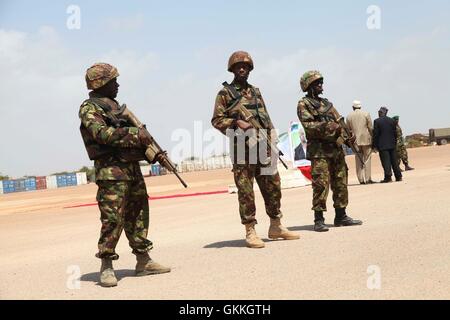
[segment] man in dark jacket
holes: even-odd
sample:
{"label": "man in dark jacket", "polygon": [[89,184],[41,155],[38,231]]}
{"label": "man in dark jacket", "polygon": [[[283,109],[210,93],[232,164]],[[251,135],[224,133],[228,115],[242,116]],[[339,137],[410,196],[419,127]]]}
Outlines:
{"label": "man in dark jacket", "polygon": [[295,149],[294,156],[294,161],[296,161],[306,159],[306,152],[305,154],[306,146],[307,142],[305,137],[305,133],[301,132],[299,132],[300,143],[299,144]]}
{"label": "man in dark jacket", "polygon": [[384,179],[380,183],[385,183],[392,182],[392,171],[393,169],[396,181],[402,181],[402,175],[397,162],[396,147],[397,135],[396,130],[396,126],[393,120],[387,116],[388,109],[382,106],[378,112],[379,118],[374,121],[373,134],[373,147],[379,151],[380,158],[384,171]]}

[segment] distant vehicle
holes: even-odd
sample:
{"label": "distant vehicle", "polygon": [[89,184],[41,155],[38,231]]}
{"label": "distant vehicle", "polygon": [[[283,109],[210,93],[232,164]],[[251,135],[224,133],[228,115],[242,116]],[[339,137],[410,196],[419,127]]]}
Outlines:
{"label": "distant vehicle", "polygon": [[434,141],[435,142],[439,145],[446,145],[449,141],[450,143],[450,128],[442,128],[440,129],[430,129],[429,132],[429,142],[431,145]]}

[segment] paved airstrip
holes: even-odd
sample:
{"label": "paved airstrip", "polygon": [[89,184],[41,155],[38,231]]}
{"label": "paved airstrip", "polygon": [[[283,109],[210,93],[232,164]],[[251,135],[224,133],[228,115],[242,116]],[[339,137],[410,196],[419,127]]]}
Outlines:
{"label": "paved airstrip", "polygon": [[[114,288],[103,288],[98,285],[99,260],[94,257],[100,228],[98,208],[94,205],[63,209],[72,206],[95,203],[96,184],[52,190],[40,190],[35,192],[0,195],[0,299],[450,299],[450,146],[436,146],[409,150],[410,162],[417,170],[404,173],[404,182],[363,186],[357,184],[352,156],[346,157],[350,170],[350,203],[348,212],[352,217],[364,220],[363,227],[333,228],[327,233],[312,232],[311,186],[283,190],[282,208],[284,224],[301,235],[301,239],[296,241],[268,241],[267,234],[269,219],[265,214],[261,194],[257,193],[258,223],[257,232],[266,240],[266,248],[257,250],[245,248],[244,229],[239,220],[237,195],[225,193],[188,197],[152,200],[149,238],[154,242],[155,249],[150,254],[156,261],[172,266],[172,273],[138,278],[133,276],[135,260],[130,251],[124,234],[117,248],[120,258],[115,264],[119,285]],[[223,191],[233,182],[232,173],[227,169],[182,174],[191,188],[184,190],[173,175],[146,178],[149,194],[156,197],[186,193]],[[377,154],[373,156],[373,179],[382,180],[382,171]],[[327,214],[327,223],[332,223],[333,211]],[[332,209],[331,194],[328,204]]]}

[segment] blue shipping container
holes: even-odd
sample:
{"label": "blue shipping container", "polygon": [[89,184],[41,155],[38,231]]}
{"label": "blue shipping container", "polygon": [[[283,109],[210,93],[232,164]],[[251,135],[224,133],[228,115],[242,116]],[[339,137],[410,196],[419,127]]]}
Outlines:
{"label": "blue shipping container", "polygon": [[67,179],[66,175],[57,175],[57,185],[58,189],[60,187],[66,187],[67,185]]}
{"label": "blue shipping container", "polygon": [[36,179],[34,178],[28,178],[26,179],[25,180],[25,190],[27,191],[36,190]]}
{"label": "blue shipping container", "polygon": [[159,164],[154,164],[151,166],[151,170],[152,176],[160,175],[160,171],[161,167]]}
{"label": "blue shipping container", "polygon": [[3,187],[4,189],[7,188],[13,188],[14,186],[14,182],[11,180],[3,180],[2,183],[3,183]]}
{"label": "blue shipping container", "polygon": [[12,180],[3,180],[3,192],[4,194],[8,193],[12,193],[15,192],[15,188],[14,181]]}
{"label": "blue shipping container", "polygon": [[76,173],[69,173],[71,174],[67,174],[66,177],[67,186],[76,186],[77,184],[77,180]]}

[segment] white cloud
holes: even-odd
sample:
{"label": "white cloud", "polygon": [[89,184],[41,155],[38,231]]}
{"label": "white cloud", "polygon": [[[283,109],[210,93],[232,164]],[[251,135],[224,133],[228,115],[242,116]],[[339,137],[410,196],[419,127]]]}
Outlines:
{"label": "white cloud", "polygon": [[[25,174],[45,175],[58,171],[79,169],[83,165],[90,165],[79,132],[78,107],[88,94],[84,80],[84,73],[87,67],[96,61],[86,61],[64,47],[56,32],[51,27],[41,27],[36,34],[27,34],[15,31],[0,30],[0,84],[0,95],[2,99],[0,110],[3,121],[0,126],[0,131],[3,136],[0,140],[0,172],[19,177]],[[131,51],[123,52],[112,52],[104,56],[118,61],[126,78],[130,76],[129,81],[140,81],[148,71],[157,68],[157,57],[151,53],[137,55]]]}
{"label": "white cloud", "polygon": [[319,69],[325,76],[325,96],[335,103],[341,113],[346,114],[351,111],[351,102],[355,99],[362,100],[365,107],[375,117],[380,106],[385,105],[390,107],[390,115],[398,114],[402,117],[400,121],[406,133],[427,132],[430,127],[450,127],[450,115],[446,102],[450,97],[447,89],[450,82],[450,63],[447,58],[450,54],[450,47],[441,45],[443,38],[434,36],[436,32],[428,34],[417,35],[399,42],[396,46],[369,51],[357,50],[348,50],[341,48],[324,48],[313,50],[300,50],[282,57],[270,57],[263,61],[257,61],[260,68],[254,72],[254,82],[261,87],[277,123],[286,123],[290,119],[296,119],[294,106],[300,96],[299,80],[302,73],[311,69]]}
{"label": "white cloud", "polygon": [[[91,164],[86,155],[79,132],[78,107],[87,95],[83,74],[89,65],[98,61],[108,62],[117,66],[121,75],[119,79],[120,86],[119,101],[127,103],[141,120],[147,124],[162,146],[170,151],[175,145],[170,140],[173,130],[184,128],[193,131],[195,120],[202,121],[204,130],[209,130],[215,96],[223,81],[232,79],[226,68],[227,59],[234,46],[224,44],[222,48],[206,47],[193,54],[195,60],[177,61],[166,61],[156,53],[127,50],[107,50],[97,57],[89,57],[89,61],[64,47],[57,33],[49,27],[44,27],[32,34],[0,29],[0,95],[2,99],[0,110],[2,117],[0,147],[0,173],[19,176],[25,174],[47,174],[62,170],[72,170]],[[365,108],[375,117],[379,106],[384,105],[390,106],[391,114],[400,114],[404,133],[425,132],[432,127],[450,127],[450,115],[448,111],[450,73],[450,49],[444,40],[448,38],[447,30],[440,28],[426,34],[412,36],[397,42],[395,46],[365,50],[351,50],[340,47],[301,48],[285,53],[281,47],[277,53],[251,51],[256,67],[249,81],[260,87],[275,124],[283,131],[291,120],[296,120],[296,105],[300,96],[299,79],[304,70],[320,69],[325,77],[325,94],[345,116],[351,109],[351,102],[355,99],[361,100]],[[182,72],[173,72],[177,66],[182,66]]]}

